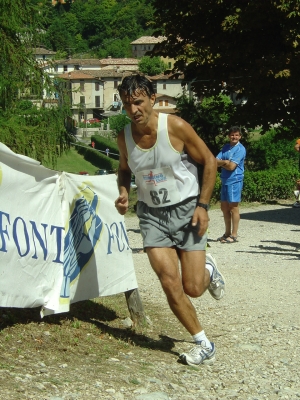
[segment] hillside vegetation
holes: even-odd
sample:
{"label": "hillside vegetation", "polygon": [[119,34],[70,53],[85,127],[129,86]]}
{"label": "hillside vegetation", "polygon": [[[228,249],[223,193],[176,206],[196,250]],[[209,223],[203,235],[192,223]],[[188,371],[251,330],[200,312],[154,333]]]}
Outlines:
{"label": "hillside vegetation", "polygon": [[109,55],[113,57],[131,57],[131,51],[130,42],[144,35],[151,35],[152,31],[149,25],[153,18],[153,10],[151,2],[143,0],[107,0],[103,1],[91,0],[87,1],[83,0],[76,0],[75,2],[67,1],[65,5],[59,3],[55,6],[52,6],[50,1],[31,0],[41,8],[44,19],[44,25],[45,33],[42,38],[42,44],[48,48],[58,52],[58,57],[68,55],[77,56],[85,58],[90,57],[104,58]]}

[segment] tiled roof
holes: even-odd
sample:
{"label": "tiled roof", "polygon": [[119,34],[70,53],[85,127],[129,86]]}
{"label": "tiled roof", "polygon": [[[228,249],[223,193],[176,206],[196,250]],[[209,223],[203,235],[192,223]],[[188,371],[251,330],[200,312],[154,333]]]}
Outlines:
{"label": "tiled roof", "polygon": [[102,70],[94,71],[85,71],[86,74],[90,74],[89,73],[97,77],[102,78],[110,78],[108,77],[115,78],[122,78],[125,76],[130,75],[134,72],[137,72],[135,71],[116,71],[113,69],[100,69]]}
{"label": "tiled roof", "polygon": [[169,79],[169,75],[166,75],[162,73],[162,74],[157,75],[153,76],[150,77],[150,80],[154,80],[165,79]]}
{"label": "tiled roof", "polygon": [[101,59],[100,62],[101,65],[138,65],[139,60],[135,58],[107,58],[105,59]]}
{"label": "tiled roof", "polygon": [[164,97],[169,98],[175,100],[175,97],[165,94],[156,93],[156,99],[158,99]]}
{"label": "tiled roof", "polygon": [[162,36],[157,37],[151,36],[143,36],[138,39],[130,43],[131,45],[138,44],[154,44],[159,43],[166,39],[166,37]]}
{"label": "tiled roof", "polygon": [[162,74],[164,73],[157,75],[149,77],[151,81],[152,80],[166,80],[179,79],[179,80],[184,78],[184,76],[185,75],[181,74],[177,76],[175,75],[177,74]]}
{"label": "tiled roof", "polygon": [[94,71],[88,70],[84,70],[76,71],[78,70],[74,71],[66,72],[65,73],[57,75],[58,78],[67,79],[77,80],[80,79],[93,79],[110,78],[122,78],[133,73],[133,71],[128,71],[120,72],[113,70],[100,70]]}
{"label": "tiled roof", "polygon": [[[66,72],[62,74],[57,75],[58,78],[67,79],[77,80],[80,79],[90,79],[92,80],[98,78],[97,74],[92,73],[98,71],[72,71],[70,72]],[[88,72],[90,73],[87,73]]]}
{"label": "tiled roof", "polygon": [[95,65],[100,67],[100,60],[98,59],[64,59],[62,60],[57,60],[56,59],[55,64],[72,65]]}
{"label": "tiled roof", "polygon": [[178,110],[175,108],[155,108],[156,113],[157,112],[160,112],[168,114],[175,114]]}
{"label": "tiled roof", "polygon": [[38,47],[33,49],[33,53],[36,55],[54,55],[57,53],[51,50],[46,49],[42,47]]}

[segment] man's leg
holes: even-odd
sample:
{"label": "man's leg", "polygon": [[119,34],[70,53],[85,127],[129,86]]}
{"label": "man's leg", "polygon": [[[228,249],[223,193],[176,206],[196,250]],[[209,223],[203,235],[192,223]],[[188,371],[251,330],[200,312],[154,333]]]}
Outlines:
{"label": "man's leg", "polygon": [[232,231],[231,235],[234,237],[237,237],[238,233],[238,229],[240,218],[239,207],[239,203],[229,203],[230,213],[231,211],[232,225]]}
{"label": "man's leg", "polygon": [[[170,308],[178,319],[191,335],[194,335],[203,330],[197,317],[195,309],[184,290],[182,280],[185,282],[191,281],[185,276],[187,275],[186,268],[183,269],[183,277],[182,279],[179,269],[177,251],[173,248],[158,248],[148,247],[146,249],[152,268],[156,273],[160,281],[167,298]],[[186,283],[186,289],[189,294],[202,294],[209,285],[209,274],[205,267],[205,252],[196,251],[194,252],[184,252],[187,253],[198,253],[195,260],[199,266],[198,270],[200,278],[195,274],[194,276],[198,284]]]}
{"label": "man's leg", "polygon": [[224,220],[225,226],[225,236],[227,237],[231,235],[232,214],[231,215],[230,203],[229,203],[226,201],[221,201],[221,210],[223,213]]}

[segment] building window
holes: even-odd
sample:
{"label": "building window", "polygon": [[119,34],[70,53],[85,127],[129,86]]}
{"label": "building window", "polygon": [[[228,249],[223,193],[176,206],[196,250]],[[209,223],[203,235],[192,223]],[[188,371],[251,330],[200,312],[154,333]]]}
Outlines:
{"label": "building window", "polygon": [[163,100],[159,100],[159,106],[163,106]]}
{"label": "building window", "polygon": [[80,96],[80,104],[81,106],[85,106],[85,96]]}
{"label": "building window", "polygon": [[68,71],[68,66],[67,65],[63,65],[63,71],[66,72]]}
{"label": "building window", "polygon": [[95,96],[95,107],[100,108],[100,96]]}
{"label": "building window", "polygon": [[146,50],[146,46],[144,46],[144,50]]}
{"label": "building window", "polygon": [[74,65],[74,70],[79,70],[80,69],[79,65]]}
{"label": "building window", "polygon": [[157,93],[157,82],[155,81],[154,83],[152,80],[152,84],[154,92],[155,93]]}
{"label": "building window", "polygon": [[163,83],[163,89],[166,90],[166,83]]}
{"label": "building window", "polygon": [[148,46],[148,50],[152,49],[150,48],[152,47]]}
{"label": "building window", "polygon": [[84,80],[80,80],[80,91],[83,92],[84,90],[84,83],[85,85]]}
{"label": "building window", "polygon": [[172,67],[172,63],[170,62],[168,62],[168,67],[171,68]]}
{"label": "building window", "polygon": [[99,91],[99,82],[95,82],[95,91]]}
{"label": "building window", "polygon": [[117,89],[118,87],[118,81],[116,80],[114,80],[114,89]]}
{"label": "building window", "polygon": [[168,100],[165,100],[165,106],[169,106]]}
{"label": "building window", "polygon": [[84,112],[80,112],[79,115],[79,119],[80,121],[84,120]]}
{"label": "building window", "polygon": [[134,46],[134,50],[137,50],[137,46]]}

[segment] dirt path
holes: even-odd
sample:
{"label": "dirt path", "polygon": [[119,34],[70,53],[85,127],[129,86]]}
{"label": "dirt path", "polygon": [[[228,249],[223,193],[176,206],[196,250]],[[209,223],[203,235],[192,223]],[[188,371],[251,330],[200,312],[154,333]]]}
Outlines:
{"label": "dirt path", "polygon": [[[193,388],[192,395],[187,394],[186,398],[225,399],[229,398],[248,399],[273,399],[278,398],[295,399],[300,397],[300,353],[299,348],[300,330],[300,226],[300,210],[291,208],[290,204],[246,207],[241,208],[241,218],[238,242],[231,244],[222,244],[215,239],[224,233],[223,215],[219,209],[210,211],[209,250],[218,261],[218,265],[226,277],[227,293],[223,300],[217,303],[208,293],[193,302],[197,309],[208,336],[216,344],[218,359],[214,367],[208,371],[201,367],[201,376],[210,379],[202,385],[198,382],[185,382],[185,387]],[[147,256],[142,254],[134,254],[135,263],[140,290],[143,297],[155,303],[164,299],[160,288],[156,283],[156,278],[147,266]],[[180,326],[176,338],[189,341],[189,337]],[[138,243],[137,233],[129,232],[133,243]],[[175,347],[180,351],[184,346],[179,342]],[[130,221],[126,224],[130,230]],[[132,250],[140,250],[138,246]]]}
{"label": "dirt path", "polygon": [[217,359],[213,366],[189,367],[177,362],[179,352],[191,346],[191,339],[170,311],[157,279],[150,267],[146,255],[140,252],[142,245],[136,216],[125,218],[136,269],[140,292],[146,312],[153,324],[135,332],[124,327],[123,321],[128,315],[123,295],[111,305],[102,305],[92,302],[74,305],[70,313],[39,321],[33,311],[26,313],[0,309],[0,386],[0,399],[69,400],[115,399],[122,400],[195,400],[240,399],[244,400],[279,399],[295,400],[300,398],[300,278],[299,258],[300,254],[300,210],[284,204],[242,208],[239,241],[233,244],[222,244],[214,240],[225,232],[222,215],[219,209],[210,211],[209,250],[214,256],[226,278],[227,288],[226,296],[218,303],[207,293],[193,301],[208,337],[216,343]]}

